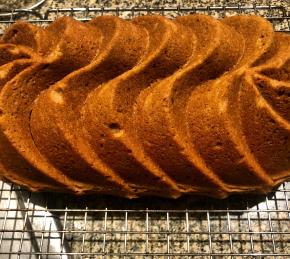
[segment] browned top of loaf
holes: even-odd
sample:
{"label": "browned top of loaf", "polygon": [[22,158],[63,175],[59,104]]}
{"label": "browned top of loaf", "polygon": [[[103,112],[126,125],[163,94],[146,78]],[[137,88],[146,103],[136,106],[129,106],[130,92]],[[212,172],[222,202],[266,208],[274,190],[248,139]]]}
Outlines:
{"label": "browned top of loaf", "polygon": [[[237,102],[240,86],[240,77],[244,70],[259,60],[270,58],[274,52],[273,44],[273,30],[270,24],[263,19],[255,17],[241,16],[239,22],[234,18],[235,23],[226,22],[237,29],[242,28],[240,31],[244,36],[247,47],[243,57],[238,65],[239,69],[218,79],[207,87],[200,88],[193,92],[187,106],[187,113],[188,131],[192,138],[191,143],[193,143],[207,164],[222,178],[224,182],[231,184],[233,188],[242,188],[255,190],[260,187],[260,190],[269,190],[269,186],[273,185],[272,181],[252,155],[250,150],[244,138],[240,125],[240,116],[237,112]],[[252,40],[247,38],[244,24],[248,24],[251,18],[255,27],[252,32]],[[200,138],[204,138],[202,145]],[[203,128],[198,127],[197,125],[203,125]],[[260,31],[255,28],[261,27]]]}
{"label": "browned top of loaf", "polygon": [[[207,78],[206,70],[210,72],[209,68],[217,66],[213,64],[213,60],[221,62],[218,55],[218,48],[223,45],[221,37],[222,33],[222,24],[212,18],[205,16],[199,15],[197,16],[189,16],[180,20],[185,24],[191,28],[197,37],[197,42],[196,51],[188,61],[186,65],[167,79],[162,81],[146,91],[142,94],[137,103],[140,109],[136,113],[136,126],[141,134],[142,142],[146,151],[170,176],[177,181],[181,189],[187,192],[195,190],[201,192],[206,189],[210,189],[216,192],[216,182],[204,176],[196,166],[198,160],[196,156],[194,164],[184,152],[184,148],[178,146],[176,130],[176,125],[170,124],[172,119],[170,115],[177,103],[185,99],[189,92],[192,91],[194,86],[204,79],[201,77]],[[175,96],[179,91],[185,94],[178,96],[178,102],[175,102]],[[167,156],[171,158],[167,160],[163,155],[165,149]],[[235,60],[233,52],[231,54],[232,59]],[[225,64],[231,64],[232,60],[229,62],[225,62]],[[182,117],[182,111],[177,115]],[[207,67],[201,65],[206,63]],[[222,58],[222,53],[220,50],[220,55]],[[184,107],[180,102],[180,107]],[[142,121],[139,125],[137,121]],[[198,74],[201,78],[197,78]],[[155,145],[158,145],[158,150]]]}
{"label": "browned top of loaf", "polygon": [[[94,60],[87,66],[82,69],[76,71],[56,84],[52,86],[40,96],[34,106],[31,118],[32,133],[37,144],[42,153],[48,157],[51,163],[63,171],[73,179],[91,186],[92,191],[96,188],[100,188],[103,192],[112,193],[121,192],[120,187],[127,189],[126,184],[117,177],[98,157],[89,146],[85,146],[86,141],[82,135],[79,123],[80,109],[88,93],[99,86],[99,85],[129,69],[137,62],[147,43],[146,32],[142,28],[121,19],[109,16],[96,18],[91,24],[103,30],[104,38],[100,51]],[[61,149],[56,150],[52,147],[61,144]],[[88,177],[82,177],[85,173]],[[64,154],[64,149],[66,152],[66,157]],[[42,111],[45,106],[45,112]]]}
{"label": "browned top of loaf", "polygon": [[[78,67],[82,66],[89,61],[88,57],[92,56],[89,52],[97,48],[97,43],[94,37],[95,30],[90,27],[88,29],[84,24],[76,21],[70,18],[61,18],[61,22],[57,22],[43,30],[44,35],[47,35],[48,41],[52,36],[52,32],[58,24],[60,27],[58,32],[62,32],[61,37],[57,36],[60,41],[53,45],[54,50],[49,53],[44,59],[20,73],[11,81],[5,85],[0,94],[0,102],[2,113],[0,124],[1,128],[1,133],[5,136],[2,143],[5,150],[10,150],[20,155],[3,162],[6,168],[14,172],[13,176],[19,180],[35,189],[49,188],[56,189],[56,187],[65,185],[69,189],[78,190],[73,184],[69,184],[67,177],[50,165],[35,146],[31,135],[29,123],[29,118],[33,101],[38,95],[43,90],[53,83],[59,80],[68,73]],[[3,151],[2,158],[7,155]],[[43,180],[39,181],[40,174]],[[43,45],[38,48],[43,50]]]}
{"label": "browned top of loaf", "polygon": [[[90,141],[96,151],[107,164],[109,163],[111,150],[115,150],[114,163],[110,166],[135,189],[143,194],[159,194],[173,192],[175,185],[158,167],[151,162],[149,157],[145,157],[131,133],[130,116],[132,112],[134,103],[140,92],[151,84],[169,75],[177,69],[187,61],[187,57],[191,54],[192,42],[194,39],[191,32],[186,28],[160,16],[145,16],[133,20],[133,22],[145,27],[149,34],[149,45],[141,60],[137,65],[127,72],[104,85],[98,90],[91,93],[88,98],[84,107],[86,121],[91,121],[94,123],[86,123],[90,136]],[[103,133],[102,138],[97,137]],[[154,182],[158,184],[153,185]]]}
{"label": "browned top of loaf", "polygon": [[30,48],[18,45],[6,43],[2,43],[1,45],[0,43],[0,91],[5,84],[5,83],[9,81],[16,75],[21,71],[33,63],[36,59],[40,58],[40,56]]}
{"label": "browned top of loaf", "polygon": [[243,15],[219,20],[203,15],[190,15],[171,20],[158,15],[139,17],[130,21],[110,16],[99,17],[87,23],[81,23],[69,17],[62,17],[45,28],[22,21],[16,22],[5,33],[0,42],[0,177],[35,190],[69,191],[80,194],[89,193],[110,194],[131,197],[150,195],[177,197],[183,194],[202,194],[223,198],[232,193],[254,192],[265,193],[290,177],[290,108],[290,44],[289,35],[274,32],[271,24],[261,17]]}
{"label": "browned top of loaf", "polygon": [[[241,120],[241,129],[244,134],[246,142],[257,160],[263,168],[276,184],[281,182],[288,178],[290,161],[289,152],[290,148],[289,137],[290,124],[288,120],[290,117],[290,109],[289,105],[290,99],[290,89],[288,72],[290,69],[290,35],[276,34],[275,37],[278,47],[275,53],[270,59],[259,66],[254,70],[249,70],[245,76],[240,89],[240,95],[238,100],[239,106],[239,112]],[[270,155],[271,159],[266,159]]]}

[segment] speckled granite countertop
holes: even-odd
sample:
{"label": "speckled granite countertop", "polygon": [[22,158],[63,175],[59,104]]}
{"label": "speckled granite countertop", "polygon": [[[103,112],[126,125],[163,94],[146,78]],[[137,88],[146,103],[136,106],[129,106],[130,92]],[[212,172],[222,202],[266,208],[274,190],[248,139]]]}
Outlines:
{"label": "speckled granite countertop", "polygon": [[[76,232],[66,233],[65,240],[70,251],[75,252],[96,252],[119,253],[126,251],[134,253],[138,252],[142,253],[149,252],[162,253],[168,251],[179,253],[185,253],[189,251],[199,253],[251,253],[256,252],[273,253],[273,243],[276,253],[290,253],[289,238],[289,206],[285,195],[286,191],[282,191],[267,197],[241,199],[236,197],[225,201],[199,200],[184,198],[176,201],[157,199],[145,199],[137,201],[129,201],[125,199],[97,198],[88,200],[77,198],[70,198],[66,202],[61,195],[52,195],[49,200],[48,208],[56,209],[74,208],[117,209],[137,210],[131,213],[119,212],[110,212],[105,215],[103,211],[88,213],[56,213],[52,216],[46,216],[53,221],[57,218],[65,226],[55,231],[55,235],[65,228]],[[193,6],[194,2],[199,6],[219,5],[226,2],[230,6],[238,3],[242,5],[252,5],[254,1],[217,1],[205,0],[195,1],[166,0],[162,1],[152,0],[148,1],[140,0],[113,1],[105,0],[66,0],[61,1],[47,0],[39,9],[44,13],[48,8],[93,7],[106,7],[157,6],[175,6],[179,4],[185,6]],[[0,8],[5,9],[28,7],[37,2],[32,0],[18,1],[0,1]],[[44,207],[42,194],[33,194],[30,199],[34,209]],[[138,211],[147,208],[154,210],[160,209],[172,211],[168,214],[156,212],[151,212],[146,220],[146,213]],[[273,22],[277,30],[289,28],[288,21]],[[290,1],[272,1],[273,5],[282,5],[290,11]],[[43,214],[39,214],[39,226],[36,219],[34,220],[35,228],[42,226]],[[268,0],[257,0],[256,5],[268,5]],[[84,225],[86,230],[98,232],[83,235]],[[193,212],[187,213],[185,209],[194,210],[204,210],[201,212]],[[212,212],[213,209],[221,210],[225,209],[224,213]],[[257,13],[263,15],[267,15],[268,9]],[[227,213],[226,209],[241,210],[240,211]],[[279,16],[280,10],[274,10],[272,14]],[[124,17],[130,17],[131,12],[127,12]],[[106,243],[104,247],[104,233],[106,234]],[[283,187],[289,190],[290,185],[288,184]],[[275,212],[265,212],[266,208]],[[106,220],[105,233],[103,224]],[[262,208],[263,212],[256,212]],[[213,16],[218,14],[212,12]],[[36,217],[30,214],[31,218]],[[183,211],[182,213],[173,211]],[[128,258],[137,258],[136,256]],[[166,234],[170,231],[170,235]],[[214,258],[222,258],[218,256]]]}
{"label": "speckled granite countertop", "polygon": [[[272,1],[266,0],[255,0],[257,1],[249,0],[231,0],[227,1],[223,0],[179,0],[46,0],[44,4],[48,6],[59,7],[72,7],[89,5],[92,6],[100,5],[111,6],[127,6],[134,5],[138,6],[143,5],[162,5],[166,4],[168,5],[181,4],[179,5],[186,4],[213,5],[214,3],[215,5],[228,4],[226,5],[240,3],[241,5],[248,4],[253,4],[254,1],[258,5],[267,5],[270,1],[274,5],[278,5],[280,4],[285,5],[289,5],[290,1],[288,0],[276,0]],[[20,1],[16,0],[0,0],[0,5],[9,5],[15,7],[15,5],[19,6],[28,6],[36,3],[39,0],[24,0]]]}
{"label": "speckled granite countertop", "polygon": [[[255,1],[256,5],[266,5],[268,5],[270,1],[272,5],[281,5],[290,8],[290,0],[276,0],[272,1],[266,0],[258,0],[254,1],[248,0],[228,0],[230,1],[222,0],[221,1],[215,0],[198,0],[194,1],[188,0],[111,0],[113,1],[107,0],[46,0],[42,7],[44,9],[49,7],[54,8],[58,8],[85,7],[95,7],[99,6],[110,7],[116,7],[123,8],[121,7],[144,6],[175,6],[179,5],[184,6],[191,6],[198,5],[196,6],[227,5],[252,5]],[[4,9],[29,7],[40,1],[38,0],[25,0],[21,1],[15,0],[0,0],[0,8]]]}
{"label": "speckled granite countertop", "polygon": [[[136,8],[149,7],[153,8],[164,7],[197,7],[220,6],[237,6],[238,3],[241,6],[253,6],[253,4],[257,6],[269,6],[270,1],[272,6],[284,7],[284,11],[290,12],[290,0],[282,1],[284,0],[258,0],[254,1],[246,0],[239,1],[239,0],[220,1],[216,0],[200,0],[196,1],[186,0],[111,0],[68,0],[45,0],[43,4],[36,9],[40,14],[45,14],[49,8],[58,8],[91,7],[103,7],[106,9],[114,9],[119,8],[119,9],[135,7]],[[14,8],[28,8],[36,4],[40,0],[26,0],[20,1],[14,0],[8,1],[4,0],[0,0],[0,10],[10,10]],[[257,10],[256,14],[269,16],[281,16],[282,9],[278,10],[263,9],[265,10]],[[126,18],[131,18],[138,15],[146,14],[146,11],[134,11],[136,12],[128,11],[120,11],[119,16]],[[282,21],[278,22],[274,21],[275,29],[278,30],[282,30],[288,27],[287,21]],[[177,8],[176,11],[166,11],[162,13],[169,17],[174,17],[178,15]],[[220,18],[221,12],[211,10],[209,14]],[[97,15],[100,15],[100,12],[89,12],[86,17],[92,18]],[[76,18],[84,18],[84,12],[74,13]],[[235,14],[235,12],[227,10],[223,15],[230,15]],[[48,17],[51,20],[55,19],[56,15],[50,13]],[[110,12],[106,12],[106,14],[115,14],[117,13],[112,11]],[[244,13],[254,12],[253,11],[245,11]],[[206,9],[203,13],[209,13]],[[150,12],[154,14],[159,12]],[[36,17],[30,17],[32,20]],[[28,17],[22,16],[24,19]],[[65,14],[69,16],[69,13]]]}
{"label": "speckled granite countertop", "polygon": [[[239,1],[239,0],[220,1],[216,0],[199,0],[197,1],[185,0],[111,0],[64,0],[45,0],[42,5],[35,9],[39,13],[43,15],[48,14],[44,19],[54,20],[59,15],[72,15],[68,12],[64,13],[48,13],[47,10],[51,8],[56,8],[60,9],[63,8],[86,7],[103,7],[107,10],[112,9],[120,9],[118,15],[123,18],[131,18],[135,16],[147,14],[147,11],[122,11],[123,8],[129,8],[133,7],[137,8],[152,7],[150,8],[169,7],[173,8],[176,7],[176,11],[165,11],[162,13],[166,16],[173,18],[180,14],[177,8],[178,6],[185,7],[193,7],[224,6],[237,6],[238,3],[241,6],[253,6],[254,3],[257,6],[269,6],[270,1],[272,6],[277,6],[285,8],[283,9],[272,9],[256,10],[256,14],[264,16],[275,16],[279,17],[284,14],[290,11],[290,0],[282,1],[284,0],[258,0],[254,1],[246,0]],[[39,0],[26,0],[20,1],[14,0],[8,1],[4,0],[0,0],[0,10],[10,10],[14,8],[28,8],[39,2]],[[92,11],[88,12],[73,12],[75,18],[83,19],[92,18],[101,14],[100,10],[95,12]],[[211,11],[205,10],[199,13],[211,14],[216,17],[220,17],[224,15],[232,15],[238,12],[228,10],[225,12],[210,10]],[[273,20],[273,23],[276,30],[285,30],[289,29],[289,23],[285,20],[278,20],[280,21]],[[36,20],[40,17],[36,16],[31,13],[29,16],[22,13],[22,16],[17,16],[20,18],[25,19]],[[0,33],[4,32],[6,24],[1,23],[0,26]],[[116,15],[116,11],[106,11],[105,14]],[[253,13],[253,9],[249,10],[244,10],[243,13]],[[9,16],[1,17],[0,15],[0,19],[5,19],[10,18]],[[188,14],[194,11],[183,12],[184,14]],[[156,11],[154,11],[149,13],[161,13]]]}

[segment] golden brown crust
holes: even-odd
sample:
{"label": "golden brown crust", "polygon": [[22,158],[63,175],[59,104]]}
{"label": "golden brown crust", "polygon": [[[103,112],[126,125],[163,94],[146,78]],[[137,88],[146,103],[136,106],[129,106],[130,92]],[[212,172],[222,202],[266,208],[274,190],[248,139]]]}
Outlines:
{"label": "golden brown crust", "polygon": [[[82,66],[89,61],[88,57],[92,56],[89,52],[98,50],[98,42],[93,38],[98,35],[98,31],[70,18],[61,18],[61,21],[57,21],[45,29],[42,36],[47,36],[48,41],[54,38],[50,30],[58,26],[62,37],[56,36],[59,40],[53,46],[54,50],[50,52],[44,51],[43,45],[35,48],[41,49],[41,54],[43,58],[36,60],[33,65],[24,70],[5,85],[1,91],[0,96],[1,120],[0,118],[1,136],[1,161],[3,166],[11,176],[11,180],[19,182],[33,190],[37,190],[58,189],[78,191],[78,186],[73,185],[67,177],[48,163],[46,158],[42,156],[36,147],[33,141],[30,130],[29,119],[33,102],[39,93],[75,69]],[[11,153],[15,154],[13,158]],[[46,53],[45,57],[42,53]]]}
{"label": "golden brown crust", "polygon": [[245,136],[245,140],[254,156],[274,182],[275,186],[289,177],[290,151],[290,125],[289,121],[290,115],[290,86],[289,82],[290,60],[290,36],[282,33],[277,33],[274,38],[278,43],[277,51],[270,59],[254,69],[247,72],[243,78],[239,93],[238,106],[241,123],[241,130]]}
{"label": "golden brown crust", "polygon": [[183,194],[197,194],[223,198],[233,193],[268,193],[276,185],[290,178],[290,36],[282,33],[274,33],[272,25],[261,17],[242,15],[219,20],[203,15],[190,15],[171,20],[158,16],[146,16],[127,21],[111,16],[99,17],[85,24],[76,21],[68,17],[62,17],[44,29],[21,20],[9,28],[0,41],[0,178],[25,186],[32,190],[46,190],[78,193],[112,194],[127,197],[150,195],[177,197]]}
{"label": "golden brown crust", "polygon": [[[145,150],[163,169],[167,173],[176,181],[181,189],[186,193],[194,192],[201,193],[208,193],[212,192],[212,195],[224,196],[225,188],[220,180],[205,166],[197,153],[190,147],[186,145],[185,132],[183,123],[184,107],[190,94],[198,85],[216,77],[231,68],[239,58],[244,46],[242,41],[240,35],[233,31],[228,27],[210,17],[201,15],[182,17],[177,20],[185,25],[190,26],[197,37],[196,53],[194,53],[185,66],[167,79],[162,81],[147,91],[146,98],[143,94],[136,116],[136,127]],[[141,116],[144,118],[140,124],[137,123]],[[171,159],[163,156],[165,152]],[[229,52],[229,45],[233,50]]]}
{"label": "golden brown crust", "polygon": [[127,72],[104,85],[97,91],[92,92],[89,96],[83,109],[85,116],[84,126],[88,125],[88,130],[90,137],[90,142],[94,149],[105,162],[109,164],[112,150],[114,150],[114,163],[110,165],[134,189],[137,195],[146,195],[175,196],[179,195],[179,191],[175,183],[145,154],[139,144],[139,140],[135,139],[132,129],[131,116],[133,110],[133,106],[140,92],[155,82],[162,79],[175,71],[183,65],[191,54],[195,39],[189,29],[160,16],[148,16],[134,19],[133,22],[145,27],[149,34],[149,47],[138,64]]}
{"label": "golden brown crust", "polygon": [[[238,110],[240,94],[248,90],[242,84],[245,71],[251,70],[250,67],[258,63],[263,59],[265,63],[269,59],[274,58],[279,48],[274,42],[274,33],[270,24],[260,18],[252,17],[242,16],[234,20],[240,19],[239,24],[247,24],[250,18],[256,24],[255,28],[259,25],[262,30],[256,30],[257,34],[252,34],[248,41],[245,36],[247,48],[237,70],[229,74],[222,77],[203,88],[199,88],[193,92],[191,97],[187,105],[187,117],[188,131],[191,137],[191,142],[199,152],[205,161],[224,182],[230,185],[232,192],[252,191],[261,192],[268,192],[274,185],[273,180],[261,165],[261,163],[253,153],[246,140],[241,124],[241,115]],[[243,101],[243,104],[249,104],[248,108],[252,107],[254,103]],[[248,101],[253,97],[248,95]],[[203,124],[203,128],[198,127]],[[251,127],[247,128],[251,131]]]}
{"label": "golden brown crust", "polygon": [[[34,106],[31,118],[31,124],[32,134],[37,145],[41,151],[50,161],[53,164],[73,179],[83,184],[87,188],[86,192],[96,192],[129,196],[133,195],[126,183],[113,172],[109,165],[104,164],[90,147],[85,138],[85,134],[80,130],[80,110],[89,92],[97,87],[131,68],[139,59],[147,43],[146,32],[141,28],[129,22],[120,19],[116,17],[98,17],[90,23],[98,28],[103,32],[104,37],[100,51],[94,60],[86,67],[72,73],[57,84],[52,86],[38,98]],[[57,149],[53,148],[58,145],[62,148]]]}

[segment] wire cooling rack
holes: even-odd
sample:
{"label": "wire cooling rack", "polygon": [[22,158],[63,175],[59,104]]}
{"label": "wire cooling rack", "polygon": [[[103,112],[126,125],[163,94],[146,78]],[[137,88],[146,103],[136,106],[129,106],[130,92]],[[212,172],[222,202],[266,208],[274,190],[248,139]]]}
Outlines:
{"label": "wire cooling rack", "polygon": [[[289,205],[290,183],[285,183],[275,192],[267,196],[236,196],[221,201],[208,198],[185,197],[175,200],[152,198],[144,198],[130,201],[125,199],[105,196],[99,197],[75,197],[67,195],[42,193],[31,193],[19,187],[0,182],[0,258],[87,258],[228,258],[239,257],[254,258],[290,258],[290,210]],[[259,5],[255,2],[250,6],[239,5],[225,6],[210,6],[185,4],[181,5],[176,4],[153,6],[110,7],[100,4],[96,7],[48,9],[44,12],[34,8],[13,10],[0,16],[0,25],[2,30],[19,18],[44,26],[60,15],[70,15],[84,22],[97,15],[112,14],[127,18],[150,13],[156,13],[172,17],[194,13],[204,13],[219,17],[236,14],[257,14],[265,17],[272,22],[277,31],[290,31],[290,11],[283,7],[271,3],[275,1],[267,1],[268,5]]]}

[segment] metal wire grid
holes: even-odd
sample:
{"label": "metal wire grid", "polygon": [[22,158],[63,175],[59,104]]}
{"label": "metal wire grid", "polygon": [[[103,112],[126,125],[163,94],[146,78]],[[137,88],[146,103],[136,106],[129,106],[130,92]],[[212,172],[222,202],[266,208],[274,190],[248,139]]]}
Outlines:
{"label": "metal wire grid", "polygon": [[[274,193],[266,197],[262,196],[250,197],[251,196],[232,197],[224,201],[217,201],[206,198],[182,198],[176,201],[154,198],[147,198],[131,201],[125,199],[108,197],[85,197],[79,198],[57,194],[41,194],[31,193],[19,187],[3,183],[0,192],[0,258],[121,258],[154,258],[158,257],[173,258],[213,258],[254,257],[285,258],[290,257],[290,209],[289,205],[290,183],[285,183]],[[48,9],[44,15],[35,10],[12,10],[8,19],[0,14],[2,29],[19,18],[23,18],[40,25],[48,24],[60,15],[70,15],[80,20],[85,21],[97,15],[112,14],[127,18],[149,13],[157,13],[172,17],[193,13],[204,13],[220,17],[233,14],[252,13],[262,15],[272,22],[276,30],[290,32],[290,18],[289,11],[281,6],[270,5],[259,6],[254,4],[250,6],[198,6],[150,7],[112,8],[108,7]]]}
{"label": "metal wire grid", "polygon": [[159,14],[171,17],[196,13],[208,14],[213,16],[220,17],[237,14],[257,14],[265,17],[273,23],[277,30],[281,30],[289,32],[289,27],[290,11],[285,7],[281,5],[274,5],[275,1],[267,1],[268,5],[257,5],[255,0],[252,5],[246,6],[240,4],[234,5],[208,6],[200,5],[196,6],[189,1],[186,5],[174,4],[161,6],[159,5],[151,5],[120,7],[109,7],[101,4],[96,7],[62,8],[54,8],[48,9],[43,13],[35,8],[31,9],[17,9],[11,10],[8,18],[6,13],[0,13],[0,24],[4,25],[8,25],[20,18],[28,20],[30,22],[41,25],[45,25],[53,21],[57,17],[63,15],[69,15],[81,21],[87,21],[96,16],[97,15],[103,15],[107,14],[116,15],[125,18],[130,18],[141,15],[148,14]]}
{"label": "metal wire grid", "polygon": [[92,197],[78,198],[53,194],[32,194],[19,188],[3,183],[1,188],[0,217],[0,255],[12,258],[62,258],[70,258],[74,255],[84,258],[110,257],[115,258],[125,257],[129,258],[144,257],[152,258],[165,256],[174,258],[193,257],[224,258],[236,256],[259,256],[273,258],[286,258],[290,256],[290,236],[289,227],[290,213],[289,202],[290,184],[286,183],[273,194],[266,197],[234,197],[222,202],[209,199],[197,199],[185,198],[175,201],[148,198],[129,202],[124,199],[107,197],[96,198]]}

